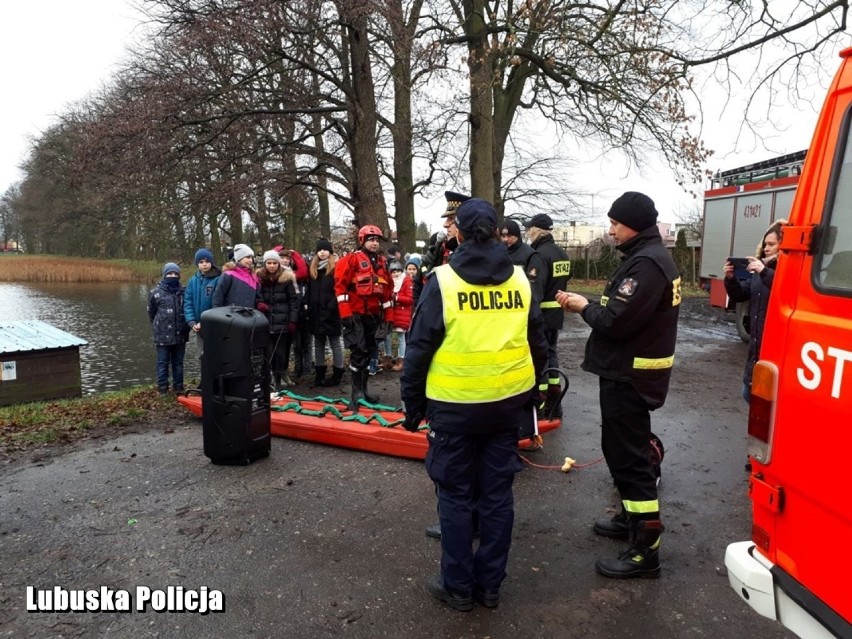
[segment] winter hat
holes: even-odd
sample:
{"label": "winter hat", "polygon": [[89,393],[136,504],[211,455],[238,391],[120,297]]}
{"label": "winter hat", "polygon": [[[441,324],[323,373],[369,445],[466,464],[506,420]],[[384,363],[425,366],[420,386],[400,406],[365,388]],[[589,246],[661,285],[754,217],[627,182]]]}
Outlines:
{"label": "winter hat", "polygon": [[533,227],[548,231],[553,230],[553,222],[551,216],[541,213],[536,215],[524,223],[524,227],[528,229]]}
{"label": "winter hat", "polygon": [[497,225],[496,216],[496,212],[493,206],[488,202],[479,198],[471,198],[461,203],[455,213],[456,217],[455,219],[457,228],[465,234],[469,234],[474,232],[478,228],[485,230],[489,229],[493,232]]}
{"label": "winter hat", "polygon": [[215,264],[214,259],[212,252],[205,248],[201,248],[195,253],[194,262],[196,266],[203,259],[208,261],[212,264]]}
{"label": "winter hat", "polygon": [[658,214],[652,199],[643,193],[630,191],[625,193],[614,201],[607,216],[638,232],[643,231],[656,225]]}
{"label": "winter hat", "polygon": [[267,250],[263,255],[262,261],[265,263],[268,261],[276,261],[280,262],[281,255],[277,251],[273,250]]}
{"label": "winter hat", "polygon": [[395,260],[390,262],[388,269],[391,272],[396,271],[400,271],[400,273],[403,269],[403,268],[400,262]]}
{"label": "winter hat", "polygon": [[177,273],[179,276],[181,272],[179,267],[176,263],[172,262],[168,262],[164,264],[162,271],[162,276],[165,277],[170,273]]}
{"label": "winter hat", "polygon": [[519,224],[514,220],[510,219],[506,219],[503,224],[501,228],[505,230],[507,234],[515,237],[519,238],[521,237],[521,233]]}
{"label": "winter hat", "polygon": [[254,252],[250,247],[245,244],[237,244],[234,248],[234,260],[237,262],[246,257],[254,257]]}
{"label": "winter hat", "polygon": [[332,243],[328,240],[323,238],[317,241],[315,252],[319,252],[321,250],[326,250],[332,253],[334,252]]}
{"label": "winter hat", "polygon": [[412,255],[412,257],[411,255],[406,263],[406,267],[409,264],[414,264],[418,270],[418,272],[422,263],[420,256]]}

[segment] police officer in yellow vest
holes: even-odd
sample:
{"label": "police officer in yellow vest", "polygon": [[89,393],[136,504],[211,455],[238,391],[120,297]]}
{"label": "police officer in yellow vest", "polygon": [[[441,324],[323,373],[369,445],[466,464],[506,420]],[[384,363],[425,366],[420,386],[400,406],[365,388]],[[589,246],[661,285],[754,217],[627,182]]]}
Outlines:
{"label": "police officer in yellow vest", "polygon": [[[548,356],[548,368],[559,368],[559,361],[557,351],[558,332],[562,329],[564,320],[564,311],[556,301],[555,296],[558,290],[564,290],[571,275],[571,263],[565,251],[556,244],[552,235],[553,221],[549,215],[540,213],[525,222],[529,243],[534,252],[527,265],[527,274],[535,290],[534,297],[539,298],[545,324],[545,335],[549,345]],[[552,372],[548,378],[540,381],[539,390],[547,396],[541,411],[545,418],[562,418],[560,378]]]}
{"label": "police officer in yellow vest", "polygon": [[650,453],[651,429],[650,411],[662,406],[667,395],[674,357],[680,301],[680,277],[656,227],[657,213],[654,203],[648,196],[637,192],[627,192],[614,201],[608,214],[611,223],[609,233],[624,256],[622,263],[606,286],[600,303],[590,302],[581,295],[559,291],[555,299],[567,310],[578,313],[592,329],[581,368],[599,376],[602,425],[602,449],[621,498],[622,510],[615,517],[598,519],[593,526],[594,533],[607,537],[628,539],[629,548],[615,558],[598,559],[596,570],[605,576],[619,578],[645,577],[656,578],[660,573],[659,550],[662,527],[655,474]]}
{"label": "police officer in yellow vest", "polygon": [[[457,610],[471,610],[474,600],[487,607],[497,607],[508,557],[514,518],[512,487],[515,473],[521,469],[517,447],[519,425],[533,418],[536,380],[546,366],[547,350],[540,308],[532,303],[530,284],[521,268],[513,266],[505,246],[498,239],[495,207],[483,200],[474,197],[462,203],[455,214],[460,244],[448,264],[436,268],[427,280],[408,335],[401,390],[408,430],[415,429],[424,415],[430,424],[426,469],[437,487],[442,545],[441,573],[428,583],[429,593]],[[480,541],[474,552],[474,511],[479,509]]]}

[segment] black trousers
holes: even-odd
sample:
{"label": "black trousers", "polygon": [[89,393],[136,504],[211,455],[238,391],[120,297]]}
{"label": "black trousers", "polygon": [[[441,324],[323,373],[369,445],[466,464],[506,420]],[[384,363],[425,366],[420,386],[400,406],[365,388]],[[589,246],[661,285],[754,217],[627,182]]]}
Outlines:
{"label": "black trousers", "polygon": [[611,474],[619,492],[626,512],[631,516],[641,519],[659,519],[659,507],[656,478],[650,456],[651,423],[649,406],[630,383],[600,378],[600,401],[602,421],[602,449]]}
{"label": "black trousers", "polygon": [[[441,572],[445,587],[451,592],[469,597],[474,588],[496,592],[505,578],[514,520],[513,483],[515,475],[522,467],[518,454],[516,432],[489,434],[461,434],[433,430],[428,434],[429,448],[425,462],[428,475],[437,485],[442,547]],[[479,515],[480,541],[478,547],[473,549],[473,536],[477,511]]]}
{"label": "black trousers", "polygon": [[292,334],[286,331],[271,334],[268,348],[270,355],[269,359],[271,372],[275,375],[282,376],[288,372],[290,359],[290,350],[292,338]]}
{"label": "black trousers", "polygon": [[354,370],[362,370],[368,367],[371,354],[377,349],[375,333],[381,320],[380,316],[356,314],[352,316],[353,321],[351,330],[347,330],[344,326],[342,335],[345,347],[350,349],[350,368]]}

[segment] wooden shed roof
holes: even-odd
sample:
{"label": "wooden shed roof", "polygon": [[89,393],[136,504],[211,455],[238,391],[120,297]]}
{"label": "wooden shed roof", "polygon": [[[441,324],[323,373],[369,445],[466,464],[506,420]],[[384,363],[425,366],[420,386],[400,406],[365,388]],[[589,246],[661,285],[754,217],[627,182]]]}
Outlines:
{"label": "wooden shed roof", "polygon": [[55,349],[88,345],[87,341],[38,320],[26,320],[23,321],[0,322],[0,354]]}

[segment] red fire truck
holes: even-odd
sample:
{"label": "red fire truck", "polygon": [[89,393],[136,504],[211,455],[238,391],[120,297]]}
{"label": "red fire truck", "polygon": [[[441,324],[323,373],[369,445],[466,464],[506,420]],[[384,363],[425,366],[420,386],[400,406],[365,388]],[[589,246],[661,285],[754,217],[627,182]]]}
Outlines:
{"label": "red fire truck", "polygon": [[[849,504],[852,491],[847,456],[852,449],[852,47],[841,52],[842,64],[829,90],[798,183],[783,234],[766,315],[760,354],[754,372],[748,419],[748,450],[751,461],[749,493],[752,504],[752,539],[728,545],[725,560],[731,586],[756,612],[778,621],[804,639],[852,638],[852,598],[844,554],[852,537],[852,509]],[[757,243],[750,241],[729,250],[738,254]],[[763,197],[775,200],[785,192],[778,190]]]}
{"label": "red fire truck", "polygon": [[[704,195],[704,214],[700,271],[699,275],[705,283],[709,281],[711,306],[736,310],[738,334],[746,342],[749,338],[749,302],[735,304],[728,301],[723,282],[723,267],[728,257],[744,257],[753,255],[765,232],[774,220],[788,217],[807,151],[800,151],[772,159],[716,173]],[[742,270],[736,276],[748,280],[749,274]]]}

